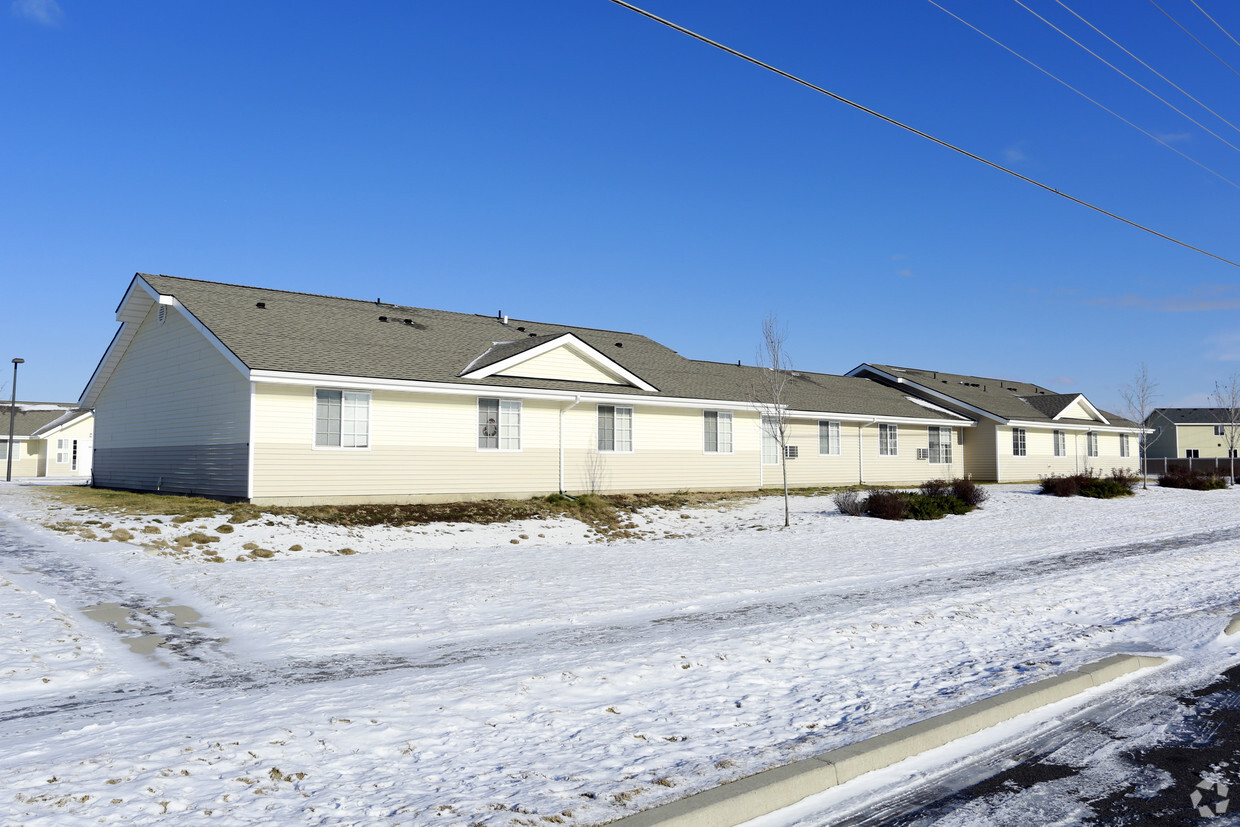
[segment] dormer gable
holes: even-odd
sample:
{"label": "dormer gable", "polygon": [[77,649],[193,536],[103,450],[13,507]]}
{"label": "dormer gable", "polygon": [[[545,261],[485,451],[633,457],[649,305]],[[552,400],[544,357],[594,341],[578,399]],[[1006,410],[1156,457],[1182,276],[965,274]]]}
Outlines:
{"label": "dormer gable", "polygon": [[658,390],[617,362],[571,333],[565,333],[542,342],[499,342],[473,362],[460,377],[468,379],[481,379],[493,376],[547,380],[568,381],[627,386],[653,392]]}

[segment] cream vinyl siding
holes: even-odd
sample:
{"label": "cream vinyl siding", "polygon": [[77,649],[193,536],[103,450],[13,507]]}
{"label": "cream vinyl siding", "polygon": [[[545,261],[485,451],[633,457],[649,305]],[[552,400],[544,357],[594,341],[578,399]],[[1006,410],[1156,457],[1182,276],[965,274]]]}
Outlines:
{"label": "cream vinyl siding", "polygon": [[[929,452],[929,439],[927,425],[898,424],[897,456],[884,456],[879,454],[879,425],[867,425],[863,430],[864,439],[862,443],[864,471],[863,484],[884,485],[917,485],[927,480],[962,476],[964,469],[964,446],[957,444],[958,429],[953,427],[952,463],[940,463],[932,464],[926,459],[917,459],[918,449]],[[842,442],[846,451],[849,447],[848,440],[846,436]],[[849,426],[844,432],[852,431],[855,435],[855,429]]]}
{"label": "cream vinyl siding", "polygon": [[1187,449],[1197,449],[1201,458],[1212,457],[1227,458],[1229,448],[1226,436],[1214,435],[1214,425],[1179,425],[1178,430],[1178,454],[1165,454],[1169,456],[1183,458]]}
{"label": "cream vinyl siding", "polygon": [[157,322],[157,306],[151,308],[95,404],[95,481],[100,486],[236,497],[245,497],[249,381],[173,307],[167,307],[165,323]]}
{"label": "cream vinyl siding", "polygon": [[255,390],[254,501],[271,504],[287,503],[446,500],[491,497],[524,497],[558,491],[558,422],[561,403],[525,399],[521,408],[521,450],[503,451],[479,450],[477,397],[424,395],[372,390],[370,404],[370,446],[364,449],[314,448],[315,388],[257,384]]}
{"label": "cream vinyl siding", "polygon": [[[93,446],[94,420],[92,416],[86,416],[68,426],[55,432],[45,440],[46,476],[66,476],[89,477],[91,472],[91,462]],[[67,441],[66,453],[72,453],[72,440],[77,440],[78,461],[76,471],[72,470],[72,463],[56,464],[57,442],[60,438]]]}
{"label": "cream vinyl siding", "polygon": [[[24,477],[22,478],[41,476],[40,467],[43,461],[41,453],[42,442],[38,440],[29,441],[17,439],[16,436],[11,448],[13,452],[12,469],[13,478]],[[0,437],[0,442],[7,442],[7,422],[6,420],[4,433]],[[0,469],[7,468],[7,459],[0,460]]]}
{"label": "cream vinyl siding", "polygon": [[495,375],[612,384],[627,384],[584,358],[570,347],[561,346],[502,371]]}
{"label": "cream vinyl siding", "polygon": [[[798,448],[798,458],[787,460],[789,485],[793,487],[854,485],[859,482],[857,424],[836,419],[840,426],[840,454],[819,454],[819,420],[792,419],[788,425],[787,444]],[[779,466],[768,466],[768,484],[783,483]],[[876,428],[871,427],[874,434],[866,436],[876,438]]]}
{"label": "cream vinyl siding", "polygon": [[565,414],[565,468],[566,490],[570,493],[597,491],[754,490],[760,486],[760,432],[756,412],[733,411],[732,433],[733,449],[731,453],[705,452],[704,447],[703,409],[633,405],[633,449],[631,453],[601,452],[596,450],[597,406],[582,404]]}
{"label": "cream vinyl siding", "polygon": [[[990,420],[981,420],[973,427],[964,430],[964,443],[963,447],[964,459],[964,473],[972,479],[979,481],[993,481],[997,479],[998,472],[996,468],[996,445],[997,425]],[[1010,454],[1010,433],[1007,445]]]}
{"label": "cream vinyl siding", "polygon": [[1114,468],[1136,470],[1140,460],[1137,456],[1120,457],[1119,433],[1097,432],[1099,453],[1097,457],[1087,457],[1087,431],[1065,429],[1065,442],[1066,456],[1058,457],[1054,455],[1053,427],[1042,428],[1026,427],[1026,457],[1011,456],[1011,428],[1005,426],[998,429],[1001,449],[1000,463],[1003,482],[1034,481],[1046,476],[1082,473],[1091,470],[1106,474]]}

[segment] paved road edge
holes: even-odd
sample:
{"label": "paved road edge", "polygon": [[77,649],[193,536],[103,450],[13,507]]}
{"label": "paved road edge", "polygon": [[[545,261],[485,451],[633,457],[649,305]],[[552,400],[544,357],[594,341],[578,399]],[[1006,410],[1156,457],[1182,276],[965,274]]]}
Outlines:
{"label": "paved road edge", "polygon": [[[870,771],[886,767],[913,756],[983,730],[1024,713],[1067,698],[1143,668],[1162,665],[1166,658],[1117,654],[1073,671],[1001,694],[861,742],[730,782],[611,822],[616,827],[731,827],[790,805]],[[1225,633],[1240,631],[1240,614],[1235,615]]]}

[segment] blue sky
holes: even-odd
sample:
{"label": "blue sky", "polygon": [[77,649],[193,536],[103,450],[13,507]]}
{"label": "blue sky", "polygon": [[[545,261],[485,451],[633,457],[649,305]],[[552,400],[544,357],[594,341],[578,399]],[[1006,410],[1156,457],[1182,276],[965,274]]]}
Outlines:
{"label": "blue sky", "polygon": [[[304,2],[5,0],[0,10],[0,267],[11,292],[0,331],[2,365],[20,355],[19,399],[76,400],[115,331],[114,310],[134,272],[149,272],[643,333],[691,358],[753,362],[764,315],[778,314],[796,367],[839,374],[868,361],[1037,382],[1118,410],[1119,390],[1146,361],[1165,405],[1203,404],[1214,383],[1240,370],[1240,270],[1108,219],[683,36],[605,0]],[[1187,0],[1160,0],[1158,5],[1223,58],[1212,57],[1151,3],[1065,3],[1219,114],[1218,118],[1177,92],[1051,0],[1023,1],[1200,122],[1180,116],[1009,0],[937,0],[944,6],[1198,162],[1194,164],[1053,81],[926,1],[645,0],[645,8],[997,163],[1225,258],[1240,260],[1240,154],[1240,133],[1240,44],[1240,8],[1214,0],[1197,0],[1218,26]]]}

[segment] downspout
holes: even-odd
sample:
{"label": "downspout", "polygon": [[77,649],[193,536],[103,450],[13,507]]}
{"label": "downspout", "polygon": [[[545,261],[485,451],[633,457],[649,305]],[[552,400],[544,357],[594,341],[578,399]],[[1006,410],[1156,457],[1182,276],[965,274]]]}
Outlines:
{"label": "downspout", "polygon": [[560,409],[559,414],[559,493],[565,494],[565,469],[564,426],[564,415],[566,411],[570,410],[581,403],[581,396],[577,395],[572,403],[565,407]]}
{"label": "downspout", "polygon": [[867,423],[863,423],[858,426],[858,458],[859,464],[858,485],[864,485],[863,442],[863,428],[876,424],[877,420],[876,418]]}

